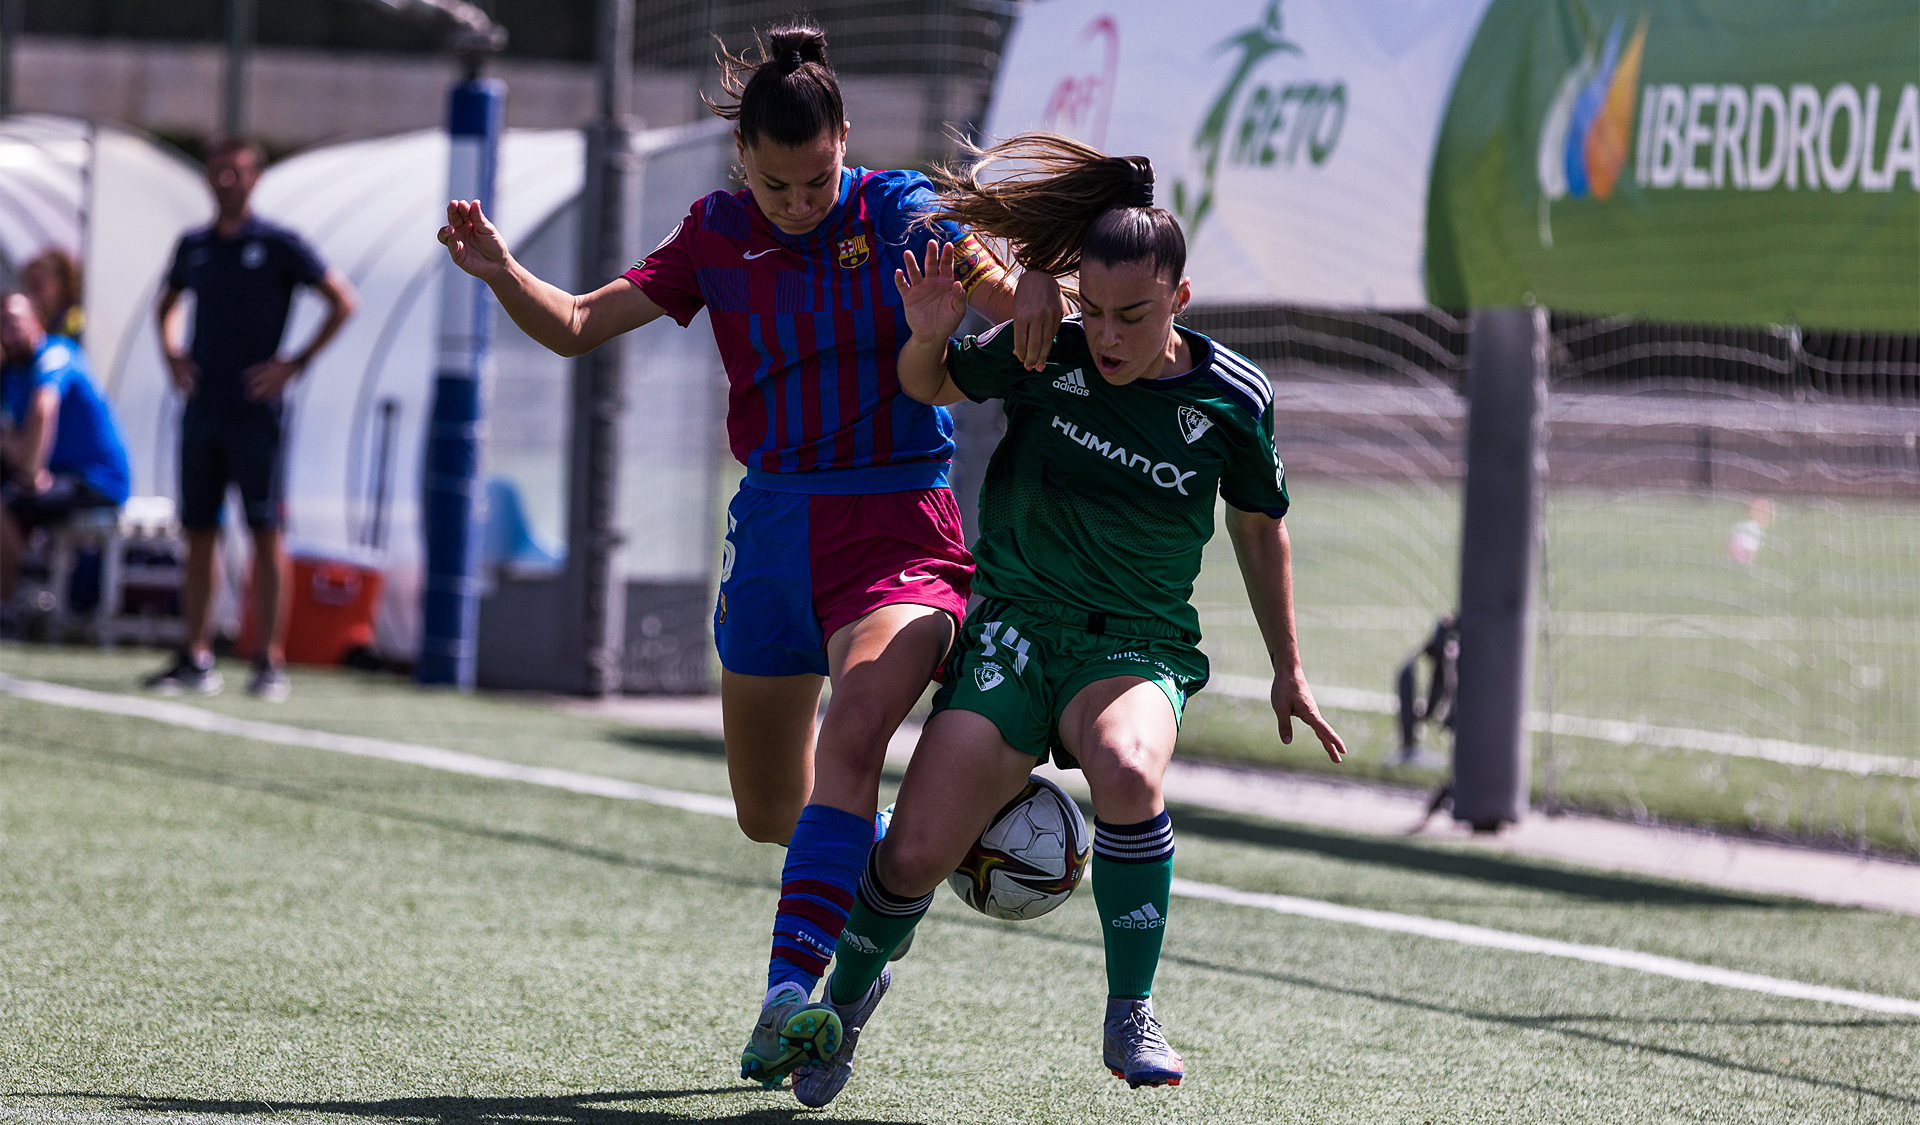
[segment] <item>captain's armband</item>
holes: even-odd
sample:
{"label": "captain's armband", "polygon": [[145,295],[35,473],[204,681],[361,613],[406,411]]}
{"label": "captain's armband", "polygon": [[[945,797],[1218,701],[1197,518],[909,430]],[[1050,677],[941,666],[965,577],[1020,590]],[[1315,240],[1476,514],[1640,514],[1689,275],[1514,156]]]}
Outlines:
{"label": "captain's armband", "polygon": [[966,233],[955,244],[955,277],[970,295],[980,284],[997,276],[1005,277],[1006,270],[986,244],[973,233]]}

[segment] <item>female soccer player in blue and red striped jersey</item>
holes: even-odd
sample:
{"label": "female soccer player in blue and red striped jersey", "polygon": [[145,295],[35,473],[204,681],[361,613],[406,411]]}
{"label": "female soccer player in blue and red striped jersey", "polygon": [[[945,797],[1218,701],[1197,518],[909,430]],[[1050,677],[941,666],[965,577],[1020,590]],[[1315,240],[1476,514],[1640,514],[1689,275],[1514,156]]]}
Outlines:
{"label": "female soccer player in blue and red striped jersey", "polygon": [[[918,173],[846,168],[844,107],[819,28],[794,25],[770,31],[755,60],[724,54],[726,100],[714,112],[737,121],[736,140],[747,189],[701,198],[674,234],[621,278],[590,294],[574,295],[535,278],[514,260],[476,202],[453,201],[439,236],[460,268],[486,281],[526,334],[562,355],[576,355],[666,314],[684,326],[705,307],[729,377],[728,439],[748,475],[731,505],[715,622],[730,780],[741,826],[752,839],[789,844],[762,1013],[742,1059],[741,1076],[770,1084],[837,1048],[838,1016],[808,1000],[835,947],[873,840],[879,778],[888,740],[945,658],[964,612],[973,568],[946,476],[953,447],[948,413],[901,393],[896,355],[910,334],[893,280],[913,233],[957,243],[970,304],[996,322],[1014,318],[1018,355],[1039,367],[1066,307],[1054,278],[1035,272],[1014,285],[990,252],[954,224],[923,222],[937,204],[930,182]],[[815,745],[814,721],[824,675],[835,687]]]}

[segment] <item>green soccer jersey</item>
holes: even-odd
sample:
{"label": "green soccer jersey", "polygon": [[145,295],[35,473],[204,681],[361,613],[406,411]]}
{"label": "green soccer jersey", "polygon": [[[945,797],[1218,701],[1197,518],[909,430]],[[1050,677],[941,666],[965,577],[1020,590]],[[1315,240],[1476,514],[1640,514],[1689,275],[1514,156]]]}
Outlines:
{"label": "green soccer jersey", "polygon": [[949,347],[947,366],[955,385],[976,401],[1004,398],[1009,428],[991,460],[981,492],[974,592],[1017,603],[1062,605],[1084,613],[1157,621],[1198,637],[1198,615],[1188,602],[1206,543],[1215,529],[1215,492],[1236,508],[1281,517],[1289,507],[1283,472],[1272,441],[1272,387],[1256,364],[1198,334],[1179,328],[1196,362],[1182,375],[1115,386],[1100,377],[1078,318],[1062,322],[1043,372],[1028,371],[1017,361],[1006,325]]}

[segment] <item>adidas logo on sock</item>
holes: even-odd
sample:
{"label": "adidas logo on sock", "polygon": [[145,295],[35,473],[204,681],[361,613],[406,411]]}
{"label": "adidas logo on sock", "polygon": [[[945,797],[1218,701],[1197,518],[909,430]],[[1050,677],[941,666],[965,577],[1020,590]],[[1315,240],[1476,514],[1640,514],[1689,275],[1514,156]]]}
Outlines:
{"label": "adidas logo on sock", "polygon": [[1075,368],[1056,379],[1052,385],[1055,389],[1063,390],[1084,397],[1088,396],[1089,392],[1081,368]]}
{"label": "adidas logo on sock", "polygon": [[879,947],[869,939],[849,931],[843,931],[841,939],[853,949],[863,954],[872,955],[880,953]]}
{"label": "adidas logo on sock", "polygon": [[1112,919],[1111,926],[1115,928],[1137,929],[1162,928],[1166,921],[1152,903],[1146,903],[1132,911],[1128,915]]}

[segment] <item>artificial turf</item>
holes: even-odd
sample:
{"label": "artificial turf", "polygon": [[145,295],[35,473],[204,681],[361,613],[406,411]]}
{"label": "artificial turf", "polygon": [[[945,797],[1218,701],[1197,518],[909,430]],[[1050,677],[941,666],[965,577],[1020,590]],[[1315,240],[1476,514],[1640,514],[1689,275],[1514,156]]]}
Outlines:
{"label": "artificial turf", "polygon": [[[1909,760],[1920,751],[1920,512],[1910,502],[1797,498],[1778,501],[1756,557],[1743,564],[1728,554],[1729,532],[1748,515],[1745,496],[1560,490],[1546,498],[1531,706],[1543,712],[1719,732]],[[1344,481],[1310,477],[1293,483],[1295,507],[1289,514],[1302,652],[1313,684],[1390,692],[1398,669],[1457,598],[1459,490],[1423,481]],[[1533,791],[1538,803],[1647,819],[1715,826],[1920,856],[1920,778],[1842,773],[1638,743],[1622,744],[1561,734],[1534,736]],[[1284,748],[1271,736],[1272,716],[1263,706],[1205,691],[1194,702],[1181,746],[1189,752],[1311,770],[1328,766],[1311,741]],[[1250,616],[1229,542],[1216,535],[1195,590],[1208,652],[1218,672],[1270,676],[1264,643]],[[1335,710],[1334,719],[1356,754],[1338,770],[1412,784],[1436,785],[1439,772],[1395,767],[1398,733],[1391,715]]]}
{"label": "artificial turf", "polygon": [[[0,698],[0,1117],[57,1121],[357,1120],[639,1123],[680,1120],[1437,1122],[1906,1121],[1920,1115],[1920,1021],[1177,898],[1156,1000],[1192,1076],[1180,1090],[1130,1091],[1099,1068],[1100,946],[1089,895],[1034,923],[990,923],[942,892],[862,1048],[854,1082],[824,1114],[735,1081],[732,1070],[758,998],[781,852],[745,841],[727,819],[259,742]],[[1483,855],[1438,842],[1370,839],[1176,808],[1181,876],[1650,952],[1815,983],[1920,998],[1920,921]],[[521,700],[419,692],[395,680],[344,673],[297,673],[294,702],[275,709],[229,694],[207,706],[290,724],[368,734],[703,791],[725,792],[723,764],[710,740],[645,733]],[[0,646],[0,672],[123,690],[145,658]]]}

